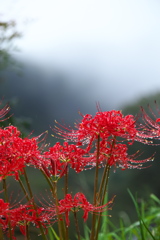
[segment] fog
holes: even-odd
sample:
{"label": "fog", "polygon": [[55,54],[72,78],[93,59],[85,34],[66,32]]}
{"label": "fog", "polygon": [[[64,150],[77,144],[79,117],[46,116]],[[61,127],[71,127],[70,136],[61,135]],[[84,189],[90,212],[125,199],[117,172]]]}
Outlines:
{"label": "fog", "polygon": [[44,69],[46,75],[43,81],[53,80],[54,71],[59,71],[66,75],[66,82],[70,89],[78,94],[83,94],[87,98],[89,102],[95,104],[96,100],[102,103],[110,102],[111,108],[121,107],[128,103],[151,93],[155,93],[160,90],[160,72],[159,68],[160,54],[160,29],[159,31],[160,18],[159,14],[160,8],[160,2],[155,0],[149,1],[139,0],[133,1],[119,0],[95,1],[63,1],[23,1],[14,1],[8,0],[1,3],[1,19],[14,19],[17,23],[17,28],[22,32],[23,37],[16,42],[21,52],[15,53],[17,57],[22,58],[30,62],[34,62]]}

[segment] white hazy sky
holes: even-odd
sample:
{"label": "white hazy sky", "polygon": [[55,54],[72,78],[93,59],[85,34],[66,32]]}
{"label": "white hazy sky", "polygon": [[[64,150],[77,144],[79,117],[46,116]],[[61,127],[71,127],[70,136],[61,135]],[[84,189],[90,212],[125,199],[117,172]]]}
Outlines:
{"label": "white hazy sky", "polygon": [[[11,19],[15,19],[21,32],[23,33],[23,37],[16,43],[21,50],[20,54],[29,59],[35,60],[44,65],[49,66],[46,71],[51,75],[51,69],[56,68],[69,72],[71,77],[69,81],[73,88],[85,86],[90,90],[90,97],[91,101],[102,101],[109,100],[113,103],[113,107],[141,97],[148,93],[160,91],[160,0],[44,0],[0,0],[0,17],[6,20]],[[78,81],[77,74],[80,80]]]}

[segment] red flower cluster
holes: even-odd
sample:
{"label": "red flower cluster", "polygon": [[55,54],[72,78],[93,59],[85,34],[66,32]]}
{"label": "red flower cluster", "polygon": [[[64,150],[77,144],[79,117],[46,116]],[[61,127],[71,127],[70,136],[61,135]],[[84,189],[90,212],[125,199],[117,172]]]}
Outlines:
{"label": "red flower cluster", "polygon": [[[83,158],[83,166],[87,166],[90,165],[90,167],[96,166],[97,157],[96,157],[98,149],[95,143],[95,139],[97,142],[98,138],[100,142],[99,147],[99,157],[98,162],[103,166],[107,164],[111,166],[113,165],[119,167],[123,169],[132,168],[142,168],[142,164],[149,161],[153,161],[153,156],[143,160],[136,160],[139,155],[139,152],[129,156],[127,152],[128,150],[128,145],[132,145],[134,141],[138,141],[143,142],[148,135],[143,138],[140,129],[137,129],[136,121],[133,115],[128,115],[124,116],[120,111],[113,110],[105,112],[98,111],[94,117],[88,114],[83,117],[81,122],[76,125],[76,129],[71,129],[61,126],[61,130],[59,127],[55,127],[54,131],[61,135],[65,139],[75,142],[77,146],[86,145],[86,153],[88,153],[88,158]],[[89,153],[92,148],[96,148],[93,154]],[[127,139],[127,144],[121,144]],[[76,160],[77,165],[82,162]]]}
{"label": "red flower cluster", "polygon": [[[6,106],[1,109],[0,110],[0,118],[2,118],[9,112],[10,108],[8,105],[9,104],[5,105]],[[1,122],[5,120],[7,119],[3,119],[1,120],[0,121]],[[1,106],[1,101],[0,104]]]}
{"label": "red flower cluster", "polygon": [[125,144],[120,144],[122,143],[114,144],[113,147],[109,141],[106,146],[102,144],[100,148],[100,154],[99,161],[102,166],[104,166],[107,164],[110,166],[115,166],[121,168],[123,169],[121,170],[129,169],[133,169],[137,168],[138,169],[142,169],[142,164],[150,161],[153,161],[153,156],[143,160],[137,160],[137,159],[140,155],[139,151],[138,150],[135,154],[129,155],[128,152],[128,146]]}
{"label": "red flower cluster", "polygon": [[[141,142],[145,143],[152,144],[152,139],[156,139],[159,140],[160,138],[160,126],[159,121],[160,123],[160,118],[157,118],[157,117],[150,107],[149,108],[150,112],[154,119],[151,118],[144,109],[145,108],[141,108],[142,118],[141,116],[141,121],[137,126],[138,132],[137,130],[137,135],[141,140]],[[160,112],[158,109],[158,114],[160,114]]]}
{"label": "red flower cluster", "polygon": [[99,213],[107,210],[109,205],[110,205],[113,203],[113,199],[107,203],[101,206],[95,206],[88,202],[84,194],[79,192],[78,193],[77,192],[73,198],[72,198],[71,194],[66,194],[65,198],[59,201],[59,205],[58,208],[59,214],[65,214],[65,217],[67,226],[69,226],[70,223],[69,218],[69,213],[72,212],[76,212],[80,210],[81,208],[84,212],[83,217],[84,221],[86,221],[88,217],[88,213]]}
{"label": "red flower cluster", "polygon": [[37,227],[39,227],[39,222],[45,229],[48,225],[50,220],[43,208],[38,208],[35,210],[32,204],[29,204],[21,205],[18,207],[12,208],[9,203],[5,203],[2,198],[1,200],[0,198],[0,225],[2,228],[4,232],[8,232],[9,235],[9,233],[8,228],[10,223],[12,238],[16,239],[14,236],[14,232],[16,227],[19,227],[20,230],[23,235],[26,235],[26,226],[30,224],[31,223]]}
{"label": "red flower cluster", "polygon": [[64,130],[59,129],[61,128],[56,127],[54,130],[65,139],[84,144],[88,144],[90,148],[92,144],[94,140],[95,140],[99,137],[103,140],[107,140],[111,135],[111,137],[115,136],[127,139],[128,140],[134,140],[137,132],[134,117],[133,115],[122,116],[124,115],[119,111],[112,110],[112,111],[101,112],[97,112],[95,116],[89,115],[90,114],[85,115],[80,123],[76,125],[77,130],[69,129],[64,128]]}
{"label": "red flower cluster", "polygon": [[35,138],[30,139],[26,138],[22,139],[20,136],[20,132],[17,128],[13,126],[10,126],[3,129],[0,128],[0,180],[5,178],[8,176],[14,176],[17,180],[19,171],[23,173],[23,169],[25,166],[25,164],[31,164],[36,165],[34,164],[39,164],[40,155],[40,151],[38,150],[38,146]]}
{"label": "red flower cluster", "polygon": [[[57,176],[62,177],[66,172],[68,166],[72,168],[77,172],[84,170],[84,168],[90,164],[90,159],[89,154],[86,150],[79,147],[74,144],[69,144],[68,142],[64,142],[62,146],[58,141],[53,147],[50,147],[48,151],[43,154],[44,157],[46,162],[45,163],[45,167],[43,163],[43,168],[45,172],[46,172],[48,176]],[[46,167],[48,167],[48,171],[47,171]],[[47,161],[48,159],[48,163],[46,166]]]}

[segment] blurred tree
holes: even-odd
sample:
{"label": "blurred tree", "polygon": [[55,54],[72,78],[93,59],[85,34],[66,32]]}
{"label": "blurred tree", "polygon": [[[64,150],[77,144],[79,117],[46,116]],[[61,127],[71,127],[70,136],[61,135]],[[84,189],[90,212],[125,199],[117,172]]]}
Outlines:
{"label": "blurred tree", "polygon": [[[3,84],[7,81],[4,80],[7,80],[6,76],[9,71],[13,70],[17,72],[16,69],[18,65],[18,70],[20,65],[15,59],[14,59],[12,55],[13,51],[17,50],[17,48],[14,44],[14,40],[21,37],[21,35],[16,29],[16,25],[15,21],[4,21],[0,20],[0,84],[2,85],[0,90],[0,100],[2,100],[1,98],[4,98],[3,104],[6,104],[6,100],[8,102],[11,107],[15,105],[17,102],[14,98],[8,99],[5,98],[7,97],[3,94],[6,92],[6,88],[10,86]],[[30,119],[24,118],[16,118],[12,115],[7,121],[3,122],[0,123],[0,126],[7,126],[8,124],[12,124],[17,126],[24,134],[24,135],[28,134],[28,130],[30,126]],[[9,112],[8,117],[10,114]]]}
{"label": "blurred tree", "polygon": [[[18,39],[21,35],[20,33],[16,31],[16,23],[13,21],[3,22],[5,21],[0,21],[0,73],[3,73],[3,71],[10,67],[12,67],[15,65],[15,61],[12,57],[10,52],[16,49],[14,45],[13,46],[13,42],[17,37]],[[2,79],[0,76],[0,81],[2,81]]]}

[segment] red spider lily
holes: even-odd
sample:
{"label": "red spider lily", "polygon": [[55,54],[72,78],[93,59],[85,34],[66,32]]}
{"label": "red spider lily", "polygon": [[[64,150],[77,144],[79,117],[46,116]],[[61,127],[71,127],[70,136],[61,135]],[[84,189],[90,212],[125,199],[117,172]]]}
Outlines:
{"label": "red spider lily", "polygon": [[[137,135],[141,140],[141,142],[146,143],[148,142],[149,144],[152,143],[152,140],[149,139],[160,139],[160,126],[159,121],[160,123],[160,118],[157,118],[157,117],[154,113],[150,107],[149,108],[150,112],[152,115],[154,119],[153,119],[148,115],[144,109],[144,108],[141,107],[142,118],[142,122],[138,124],[137,128],[138,130]],[[159,109],[158,111],[158,115],[160,113]],[[146,140],[147,139],[149,140]]]}
{"label": "red spider lily", "polygon": [[[0,110],[0,118],[3,118],[10,110],[10,108],[8,104],[7,104],[1,109]],[[4,121],[8,118],[4,119],[1,119],[0,122]],[[1,106],[1,101],[0,104]]]}
{"label": "red spider lily", "polygon": [[40,155],[40,151],[38,150],[38,146],[35,138],[30,139],[26,138],[22,139],[20,136],[20,132],[17,128],[13,126],[10,126],[0,130],[0,179],[6,178],[8,176],[14,176],[17,180],[18,178],[19,171],[23,173],[23,169],[25,166],[25,164],[39,164]]}
{"label": "red spider lily", "polygon": [[39,227],[39,222],[40,222],[42,226],[46,229],[50,221],[50,220],[43,208],[39,208],[35,210],[32,204],[26,204],[22,205],[22,203],[19,207],[15,207],[13,208],[9,203],[5,203],[2,198],[1,200],[0,198],[0,224],[4,232],[8,232],[8,223],[10,223],[10,225],[12,236],[15,240],[16,239],[14,236],[14,231],[16,227],[19,227],[20,230],[23,235],[26,235],[26,226],[30,224],[31,223],[35,225],[37,227]]}
{"label": "red spider lily", "polygon": [[111,166],[114,166],[122,168],[122,170],[129,169],[142,169],[143,164],[147,162],[152,161],[154,160],[153,155],[150,157],[146,159],[141,160],[137,160],[137,158],[141,155],[138,150],[135,154],[129,155],[128,152],[128,146],[125,144],[120,144],[120,143],[112,145],[110,142],[108,142],[104,144],[102,143],[100,147],[100,154],[99,161],[103,166],[107,164]]}
{"label": "red spider lily", "polygon": [[66,223],[68,227],[70,223],[69,219],[69,215],[70,211],[75,212],[79,211],[81,209],[84,211],[83,218],[85,222],[88,218],[88,213],[98,213],[106,211],[108,208],[109,210],[108,205],[109,205],[113,203],[113,199],[107,203],[101,206],[95,206],[88,202],[84,194],[79,192],[78,193],[77,192],[73,198],[72,198],[71,194],[66,194],[65,198],[59,201],[59,205],[58,208],[59,214],[65,214],[66,222]]}
{"label": "red spider lily", "polygon": [[9,207],[9,203],[5,203],[3,199],[0,199],[0,226],[2,226],[3,231],[6,231],[8,227],[8,215]]}
{"label": "red spider lily", "polygon": [[42,228],[46,229],[50,222],[50,218],[48,214],[47,215],[43,208],[38,208],[35,210],[32,205],[27,205],[27,204],[25,205],[21,205],[17,208],[13,209],[10,210],[10,220],[12,228],[15,229],[15,227],[19,227],[23,235],[26,235],[26,225],[29,225],[30,223],[34,225],[38,228],[39,227],[39,223],[44,227]]}
{"label": "red spider lily", "polygon": [[120,111],[111,110],[113,111],[100,112],[102,111],[97,112],[95,116],[89,115],[90,114],[85,115],[80,123],[76,125],[77,130],[69,129],[68,129],[62,126],[61,125],[62,129],[58,127],[55,127],[54,131],[58,133],[60,135],[65,139],[66,139],[77,142],[80,144],[88,144],[88,148],[89,150],[94,140],[96,140],[99,136],[102,140],[106,140],[111,136],[116,136],[127,139],[127,140],[131,140],[133,141],[136,137],[137,130],[136,129],[134,116],[132,115],[128,115],[124,116]]}
{"label": "red spider lily", "polygon": [[77,172],[84,170],[84,168],[90,164],[90,158],[88,153],[86,150],[79,147],[73,144],[69,144],[68,142],[64,142],[62,146],[58,141],[54,146],[49,148],[49,151],[45,152],[44,154],[44,158],[49,160],[48,165],[49,167],[47,172],[46,166],[43,165],[43,168],[46,173],[48,176],[50,175],[62,177],[66,172],[67,168],[67,166],[69,166],[75,170]]}

